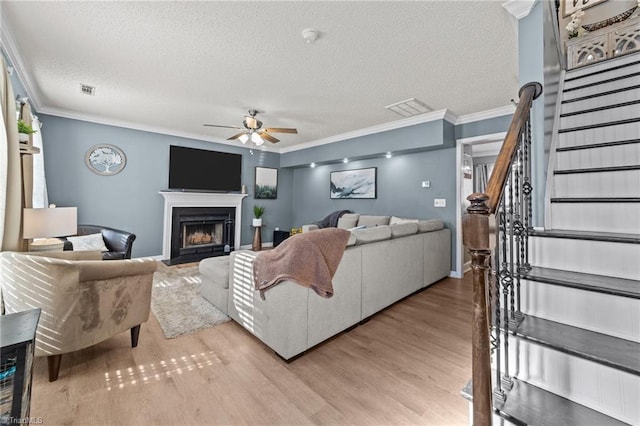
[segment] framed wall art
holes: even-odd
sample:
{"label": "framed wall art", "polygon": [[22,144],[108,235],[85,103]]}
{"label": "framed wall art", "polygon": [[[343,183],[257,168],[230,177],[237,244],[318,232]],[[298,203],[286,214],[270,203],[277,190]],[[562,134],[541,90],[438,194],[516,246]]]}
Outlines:
{"label": "framed wall art", "polygon": [[123,170],[126,165],[126,157],[123,151],[119,148],[113,145],[105,144],[100,144],[92,147],[88,150],[85,156],[85,162],[88,168],[95,173],[106,176],[117,174]]}
{"label": "framed wall art", "polygon": [[578,10],[582,10],[606,1],[607,0],[562,0],[562,12],[564,17],[570,16]]}
{"label": "framed wall art", "polygon": [[330,172],[330,199],[373,199],[377,198],[377,168],[368,168],[339,171]]}
{"label": "framed wall art", "polygon": [[255,184],[254,199],[277,199],[277,190],[278,170],[274,168],[256,167],[255,170]]}

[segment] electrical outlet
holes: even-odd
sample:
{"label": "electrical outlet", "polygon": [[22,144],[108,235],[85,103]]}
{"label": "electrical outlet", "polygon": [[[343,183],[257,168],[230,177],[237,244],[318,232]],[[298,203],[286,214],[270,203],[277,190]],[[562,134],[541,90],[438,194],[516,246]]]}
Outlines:
{"label": "electrical outlet", "polygon": [[446,199],[434,199],[434,207],[446,207]]}
{"label": "electrical outlet", "polygon": [[422,188],[429,188],[430,186],[430,181],[422,181]]}

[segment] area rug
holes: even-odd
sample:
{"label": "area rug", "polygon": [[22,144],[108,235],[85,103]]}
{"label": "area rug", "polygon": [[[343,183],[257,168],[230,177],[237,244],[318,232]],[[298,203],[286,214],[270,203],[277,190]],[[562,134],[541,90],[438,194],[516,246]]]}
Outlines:
{"label": "area rug", "polygon": [[162,263],[154,275],[151,308],[166,338],[171,339],[196,332],[230,320],[229,317],[201,296],[200,289],[202,278],[198,270],[198,266],[180,267],[167,267]]}

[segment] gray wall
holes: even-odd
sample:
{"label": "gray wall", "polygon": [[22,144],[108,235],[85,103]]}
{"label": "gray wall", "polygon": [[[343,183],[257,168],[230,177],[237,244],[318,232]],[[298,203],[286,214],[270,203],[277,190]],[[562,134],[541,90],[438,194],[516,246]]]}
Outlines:
{"label": "gray wall", "polygon": [[[430,219],[434,218],[443,219],[446,227],[452,230],[452,270],[455,269],[456,200],[455,147],[395,156],[389,159],[385,158],[370,159],[315,167],[298,168],[294,170],[292,223],[297,227],[320,220],[335,210],[349,209],[360,214],[393,215],[401,217]],[[350,199],[331,200],[329,194],[330,171],[377,167],[377,199],[370,200]],[[444,208],[433,208],[435,198],[445,198],[448,205]],[[420,183],[425,180],[431,180],[431,188],[422,188]]]}
{"label": "gray wall", "polygon": [[[42,129],[45,147],[45,168],[50,202],[62,206],[78,206],[78,223],[104,225],[133,232],[138,236],[133,248],[133,257],[160,255],[162,250],[163,214],[164,198],[157,192],[168,189],[169,144],[243,154],[242,182],[247,186],[249,196],[243,200],[242,244],[250,244],[252,239],[251,217],[254,203],[266,206],[264,218],[263,242],[272,241],[273,227],[290,227],[292,202],[291,193],[293,173],[289,170],[280,170],[278,178],[278,200],[253,200],[255,166],[279,167],[279,155],[255,150],[252,156],[247,149],[209,142],[171,136],[39,114],[43,125]],[[89,171],[84,162],[85,154],[90,147],[101,143],[113,144],[122,149],[127,157],[127,165],[121,173],[113,176],[101,176]]]}

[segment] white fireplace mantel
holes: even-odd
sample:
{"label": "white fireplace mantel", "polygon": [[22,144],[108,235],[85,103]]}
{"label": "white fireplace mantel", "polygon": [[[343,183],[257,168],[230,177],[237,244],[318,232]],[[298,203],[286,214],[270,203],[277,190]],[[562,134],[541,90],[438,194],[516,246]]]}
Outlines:
{"label": "white fireplace mantel", "polygon": [[176,207],[235,207],[235,228],[234,243],[236,248],[240,247],[241,241],[241,234],[242,200],[248,194],[222,193],[177,192],[167,191],[159,191],[165,200],[164,209],[163,247],[162,254],[163,259],[170,259],[171,253],[172,208]]}

